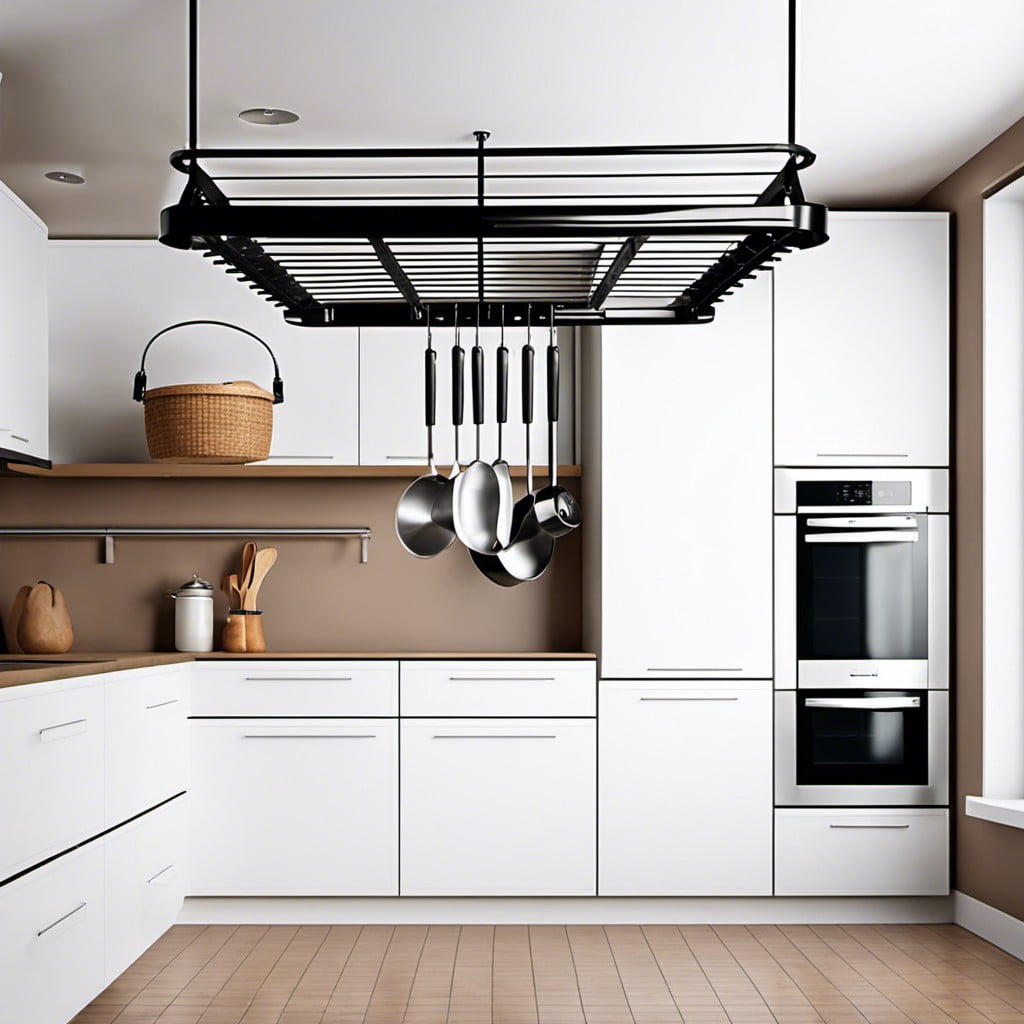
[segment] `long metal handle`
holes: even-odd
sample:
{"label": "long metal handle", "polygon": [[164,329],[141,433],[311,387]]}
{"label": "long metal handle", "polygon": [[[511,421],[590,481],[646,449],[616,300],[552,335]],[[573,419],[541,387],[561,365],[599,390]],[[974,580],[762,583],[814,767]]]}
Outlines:
{"label": "long metal handle", "polygon": [[37,932],[37,937],[40,937],[49,931],[79,912],[87,906],[87,902],[81,902],[79,905],[50,924]]}
{"label": "long metal handle", "polygon": [[39,732],[40,737],[58,730],[68,728],[74,726],[87,724],[87,719],[83,718],[41,728]]}
{"label": "long metal handle", "polygon": [[329,739],[373,739],[377,738],[376,734],[321,734],[299,733],[262,733],[260,734],[244,734],[245,739]]}
{"label": "long metal handle", "polygon": [[739,700],[737,696],[727,697],[703,696],[662,696],[657,697],[640,697],[640,702],[735,702]]}
{"label": "long metal handle", "polygon": [[699,666],[697,667],[650,667],[645,670],[649,672],[741,672],[744,670],[740,667],[715,668]]}
{"label": "long metal handle", "polygon": [[816,457],[824,458],[909,458],[909,453],[866,453],[848,452],[846,453],[816,453]]}
{"label": "long metal handle", "polygon": [[269,681],[292,682],[322,682],[345,681],[352,681],[352,677],[314,677],[292,676],[251,676],[244,677],[244,681]]}
{"label": "long metal handle", "polygon": [[866,697],[862,698],[805,698],[804,707],[861,710],[890,710],[916,708],[921,707],[921,697]]}
{"label": "long metal handle", "polygon": [[899,531],[874,531],[857,533],[853,532],[847,533],[842,532],[822,534],[805,535],[803,539],[805,543],[818,544],[833,543],[856,544],[883,543],[917,542],[920,534],[915,530],[901,530]]}
{"label": "long metal handle", "polygon": [[809,517],[806,522],[807,527],[822,527],[836,529],[917,529],[917,517],[913,515],[903,515],[895,516],[879,515],[877,516],[857,516],[844,518],[835,516],[825,517]]}
{"label": "long metal handle", "polygon": [[559,738],[553,734],[435,734],[432,738],[438,740],[484,739],[488,740],[493,739],[503,740],[504,739],[534,739],[553,740]]}
{"label": "long metal handle", "polygon": [[153,876],[147,880],[147,884],[152,884],[156,883],[156,880],[160,878],[173,869],[175,865],[172,863],[162,869]]}
{"label": "long metal handle", "polygon": [[830,828],[835,829],[910,829],[909,823],[830,823]]}
{"label": "long metal handle", "polygon": [[146,710],[150,710],[168,706],[179,703],[179,699],[173,699],[150,705],[146,705]]}
{"label": "long metal handle", "polygon": [[524,682],[528,681],[532,682],[536,681],[551,682],[555,681],[555,677],[545,677],[519,676],[515,677],[473,676],[449,676],[448,681],[489,682]]}

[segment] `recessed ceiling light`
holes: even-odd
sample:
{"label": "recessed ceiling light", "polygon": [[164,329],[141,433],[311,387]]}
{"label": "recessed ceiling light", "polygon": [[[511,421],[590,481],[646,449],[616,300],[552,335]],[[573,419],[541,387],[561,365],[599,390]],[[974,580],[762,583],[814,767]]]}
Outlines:
{"label": "recessed ceiling light", "polygon": [[44,173],[46,178],[53,181],[67,184],[80,185],[85,183],[85,178],[77,173],[66,171],[55,170]]}
{"label": "recessed ceiling light", "polygon": [[249,123],[264,125],[277,125],[294,123],[299,120],[299,114],[280,108],[251,108],[241,111],[238,115],[240,119]]}

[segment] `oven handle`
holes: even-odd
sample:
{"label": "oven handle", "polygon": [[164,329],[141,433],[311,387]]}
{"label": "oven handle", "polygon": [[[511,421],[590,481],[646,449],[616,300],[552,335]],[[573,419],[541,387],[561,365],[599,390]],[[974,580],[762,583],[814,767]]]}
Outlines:
{"label": "oven handle", "polygon": [[921,704],[921,697],[876,697],[854,698],[804,698],[804,707],[815,708],[847,709],[860,710],[889,710],[919,708]]}
{"label": "oven handle", "polygon": [[911,515],[888,516],[884,515],[859,517],[809,517],[806,521],[807,527],[821,527],[861,529],[877,529],[881,528],[896,529],[917,529],[917,516]]}
{"label": "oven handle", "polygon": [[807,543],[858,543],[862,544],[875,543],[904,542],[918,542],[919,534],[917,530],[901,530],[899,531],[875,531],[859,533],[851,533],[840,532],[804,535],[803,540]]}

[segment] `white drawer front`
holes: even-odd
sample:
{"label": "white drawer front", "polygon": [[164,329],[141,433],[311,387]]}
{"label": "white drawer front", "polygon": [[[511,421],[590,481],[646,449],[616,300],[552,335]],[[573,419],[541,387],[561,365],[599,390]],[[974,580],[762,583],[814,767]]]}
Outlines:
{"label": "white drawer front", "polygon": [[415,896],[596,895],[596,722],[587,720],[545,719],[441,719],[402,722],[401,846],[401,894]]}
{"label": "white drawer front", "polygon": [[195,668],[191,710],[194,716],[339,717],[394,716],[398,714],[398,663],[394,661],[253,661],[199,664]]}
{"label": "white drawer front", "polygon": [[189,680],[187,667],[168,670],[145,670],[123,674],[111,679],[106,688],[106,824],[111,827],[187,789],[188,765],[187,755],[189,700]]}
{"label": "white drawer front", "polygon": [[190,851],[189,892],[193,895],[398,895],[398,722],[380,718],[335,720],[208,720],[191,722],[192,787],[188,795],[190,811]]}
{"label": "white drawer front", "polygon": [[65,1024],[104,988],[103,940],[104,932],[104,855],[102,842],[96,842],[57,860],[6,885],[0,889],[0,1020],[14,1024]]}
{"label": "white drawer front", "polygon": [[102,831],[104,819],[104,694],[102,685],[94,684],[57,692],[37,693],[1,703],[0,713],[0,879],[5,878]]}
{"label": "white drawer front", "polygon": [[948,817],[947,809],[876,809],[846,808],[842,809],[781,809],[776,811],[775,832],[775,895],[944,895],[949,892]]}
{"label": "white drawer front", "polygon": [[108,984],[116,978],[175,922],[182,905],[185,888],[185,861],[186,797],[181,797],[112,832],[106,839],[106,903],[105,976]]}
{"label": "white drawer front", "polygon": [[428,662],[401,662],[401,714],[410,717],[430,716],[447,717],[465,716],[482,717],[570,716],[589,717],[596,715],[596,667],[594,661],[511,661],[461,660]]}

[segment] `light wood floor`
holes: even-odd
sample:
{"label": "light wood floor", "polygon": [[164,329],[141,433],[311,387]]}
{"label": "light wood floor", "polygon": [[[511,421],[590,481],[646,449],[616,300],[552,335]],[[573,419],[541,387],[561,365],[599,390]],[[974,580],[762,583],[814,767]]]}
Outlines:
{"label": "light wood floor", "polygon": [[462,1024],[721,1024],[834,1022],[838,1024],[929,1024],[952,1021],[967,1024],[1024,1024],[1024,964],[957,926],[859,926],[429,926],[177,926],[75,1019],[80,1024]]}

